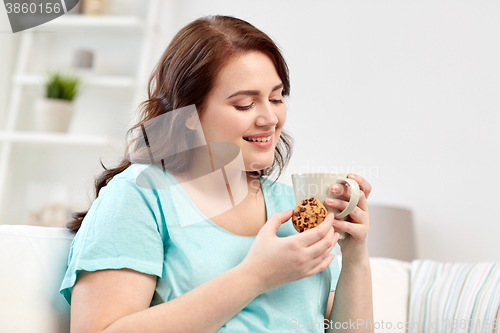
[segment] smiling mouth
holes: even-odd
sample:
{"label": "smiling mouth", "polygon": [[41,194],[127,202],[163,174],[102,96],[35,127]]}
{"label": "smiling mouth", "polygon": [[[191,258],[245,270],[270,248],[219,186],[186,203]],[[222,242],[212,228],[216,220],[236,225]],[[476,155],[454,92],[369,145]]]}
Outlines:
{"label": "smiling mouth", "polygon": [[271,134],[271,136],[259,138],[249,138],[243,137],[244,140],[251,142],[267,142],[272,139],[273,136]]}

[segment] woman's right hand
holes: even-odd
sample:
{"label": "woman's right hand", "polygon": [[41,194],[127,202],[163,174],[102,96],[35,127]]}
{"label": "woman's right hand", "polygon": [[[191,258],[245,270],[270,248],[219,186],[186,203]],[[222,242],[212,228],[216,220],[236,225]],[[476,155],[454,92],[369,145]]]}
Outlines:
{"label": "woman's right hand", "polygon": [[261,287],[263,292],[300,279],[314,275],[328,267],[335,256],[330,253],[337,242],[339,235],[334,229],[332,225],[334,218],[332,213],[328,214],[324,221],[316,227],[295,235],[284,237],[278,237],[276,233],[281,224],[289,220],[293,213],[293,209],[280,213],[275,213],[271,217],[259,231],[254,242],[247,255],[241,264],[246,266],[248,272],[255,275]]}

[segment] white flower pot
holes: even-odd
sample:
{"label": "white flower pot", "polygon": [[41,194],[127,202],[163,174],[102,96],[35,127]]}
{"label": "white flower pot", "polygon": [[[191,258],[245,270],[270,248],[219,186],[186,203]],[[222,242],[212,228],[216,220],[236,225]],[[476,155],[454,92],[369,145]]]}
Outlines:
{"label": "white flower pot", "polygon": [[35,129],[38,131],[67,132],[73,113],[73,103],[65,100],[41,98],[35,101],[34,110]]}

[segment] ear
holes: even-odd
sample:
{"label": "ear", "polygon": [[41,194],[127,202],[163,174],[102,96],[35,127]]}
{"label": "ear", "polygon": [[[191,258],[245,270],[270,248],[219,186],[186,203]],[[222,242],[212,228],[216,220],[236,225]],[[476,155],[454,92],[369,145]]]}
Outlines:
{"label": "ear", "polygon": [[198,123],[198,118],[194,116],[196,115],[193,112],[187,119],[185,123],[185,125],[188,129],[192,130],[196,130],[195,129]]}

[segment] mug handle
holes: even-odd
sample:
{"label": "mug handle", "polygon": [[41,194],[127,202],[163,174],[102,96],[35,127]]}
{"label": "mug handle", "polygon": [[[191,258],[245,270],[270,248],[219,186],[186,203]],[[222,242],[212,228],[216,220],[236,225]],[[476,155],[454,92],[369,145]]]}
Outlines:
{"label": "mug handle", "polygon": [[339,177],[336,182],[336,183],[349,185],[351,189],[351,194],[348,206],[341,212],[337,215],[334,217],[338,218],[342,218],[345,217],[354,210],[357,205],[359,201],[360,193],[359,185],[358,184],[355,180],[347,178]]}

